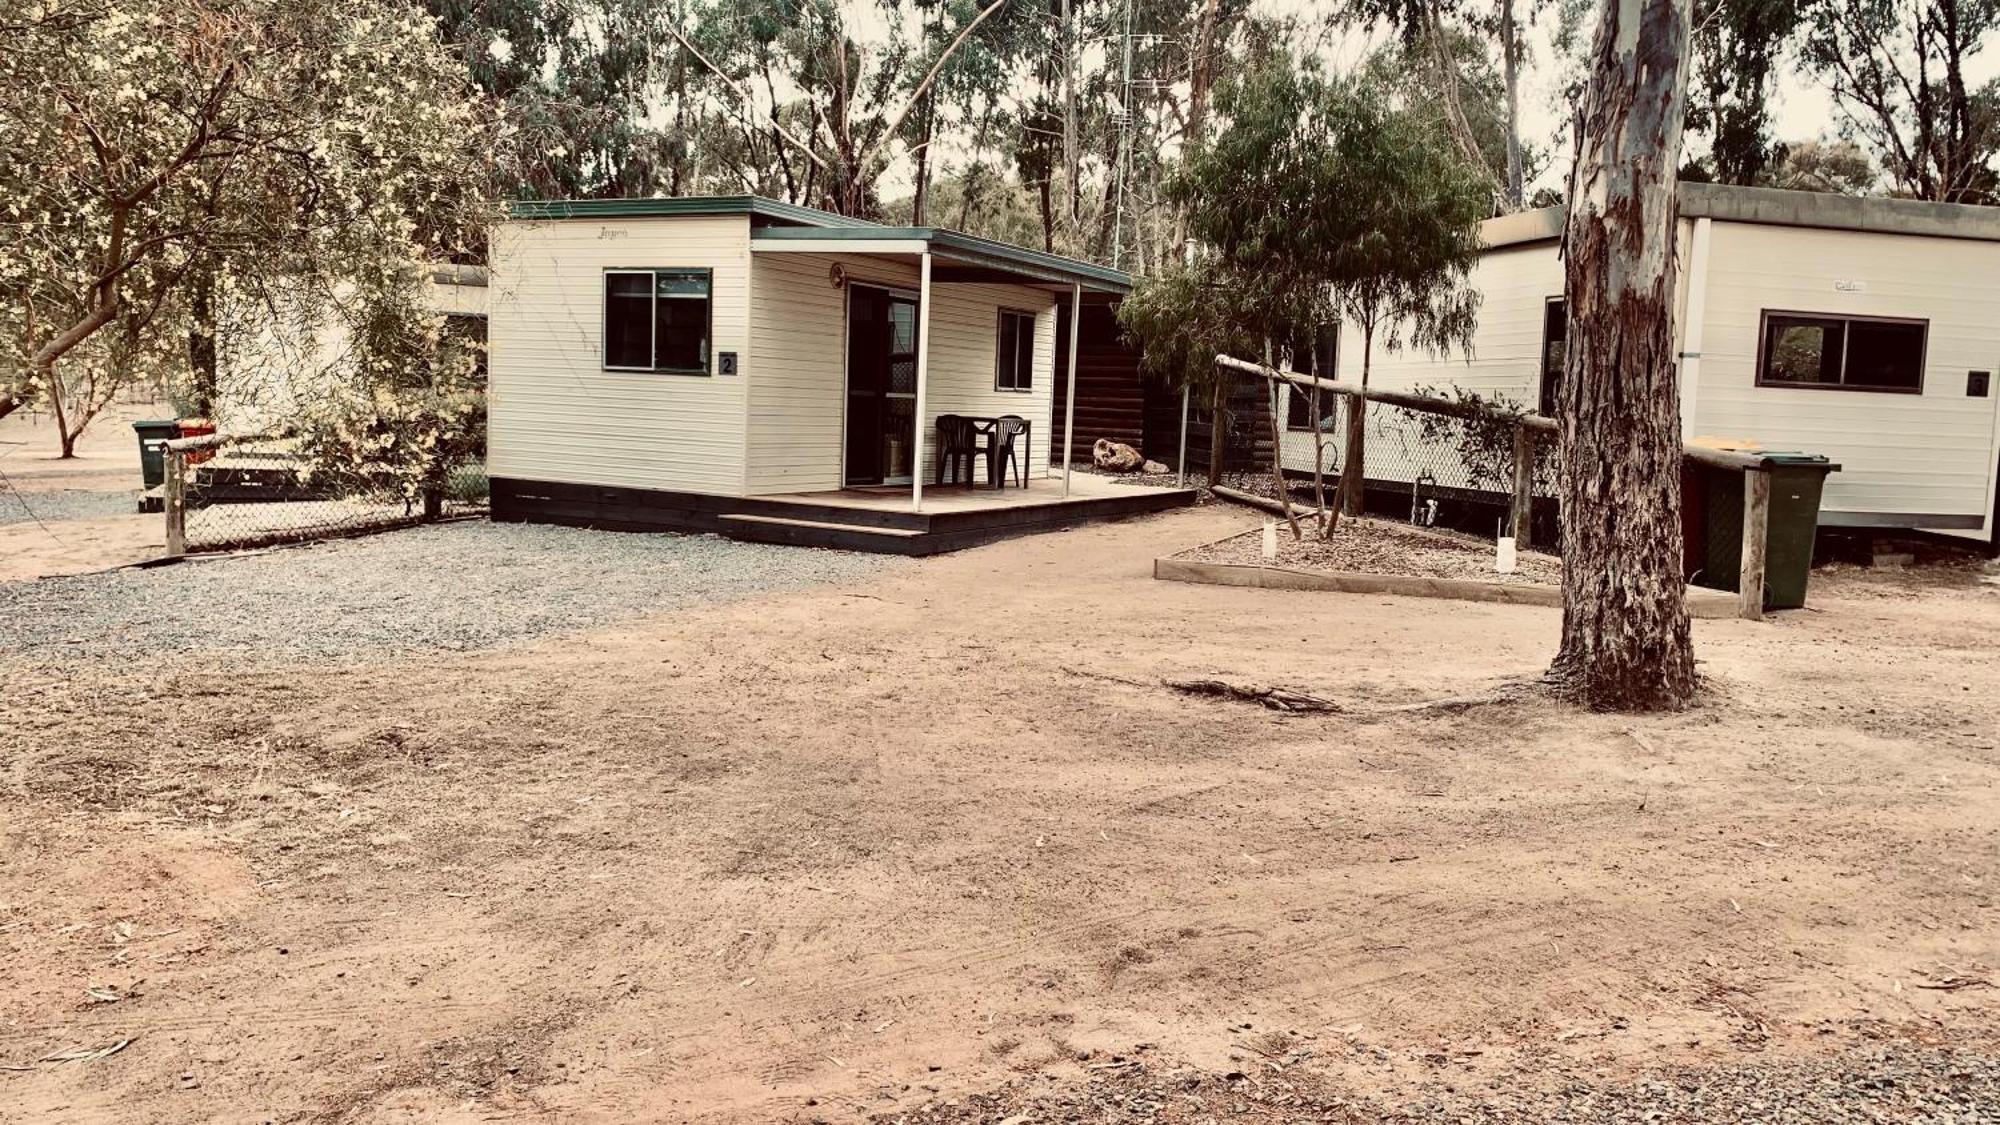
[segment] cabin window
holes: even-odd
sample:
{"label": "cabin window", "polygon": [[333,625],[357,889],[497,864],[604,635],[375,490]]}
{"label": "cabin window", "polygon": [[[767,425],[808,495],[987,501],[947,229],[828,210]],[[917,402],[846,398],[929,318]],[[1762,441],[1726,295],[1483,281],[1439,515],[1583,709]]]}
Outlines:
{"label": "cabin window", "polygon": [[[1313,393],[1310,389],[1290,384],[1287,389],[1286,420],[1286,429],[1297,431],[1309,431],[1313,430],[1312,405]],[[1323,403],[1332,400],[1334,396],[1324,392],[1321,396]]]}
{"label": "cabin window", "polygon": [[996,389],[1003,391],[1026,392],[1032,389],[1036,318],[1033,313],[1004,309],[999,312],[996,366]]}
{"label": "cabin window", "polygon": [[605,273],[604,366],[608,369],[651,371],[690,374],[708,374],[710,357],[712,275],[701,269],[609,270]]}
{"label": "cabin window", "polygon": [[1766,386],[1903,393],[1921,393],[1928,322],[1923,320],[1868,318],[1768,311],[1764,314],[1757,383]]}
{"label": "cabin window", "polygon": [[1545,304],[1538,408],[1542,415],[1552,417],[1556,414],[1557,395],[1565,369],[1566,355],[1566,306],[1563,298],[1551,298]]}

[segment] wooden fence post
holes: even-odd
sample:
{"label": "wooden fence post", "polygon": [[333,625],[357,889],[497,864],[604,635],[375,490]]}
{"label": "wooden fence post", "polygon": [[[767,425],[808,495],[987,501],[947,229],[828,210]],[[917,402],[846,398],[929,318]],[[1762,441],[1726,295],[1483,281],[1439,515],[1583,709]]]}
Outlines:
{"label": "wooden fence post", "polygon": [[164,452],[165,473],[163,510],[165,517],[165,544],[167,557],[176,558],[185,555],[185,475],[187,464],[185,453],[168,447]]}
{"label": "wooden fence post", "polygon": [[1517,550],[1525,550],[1531,545],[1532,499],[1535,447],[1534,435],[1526,425],[1516,422],[1514,429],[1514,475],[1510,530]]}
{"label": "wooden fence post", "polygon": [[1742,618],[1750,620],[1763,620],[1763,608],[1771,484],[1769,472],[1759,469],[1746,469],[1744,473],[1744,507],[1739,585],[1740,611]]}
{"label": "wooden fence post", "polygon": [[1187,448],[1190,402],[1190,388],[1184,384],[1181,399],[1179,442],[1177,464],[1177,487],[1186,488],[1187,466]]}

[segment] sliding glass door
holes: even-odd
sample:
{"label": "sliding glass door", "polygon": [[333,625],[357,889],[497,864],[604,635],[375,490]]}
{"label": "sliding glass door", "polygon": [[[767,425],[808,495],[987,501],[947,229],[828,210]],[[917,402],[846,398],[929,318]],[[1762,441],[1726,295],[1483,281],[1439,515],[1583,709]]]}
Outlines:
{"label": "sliding glass door", "polygon": [[849,485],[902,484],[912,481],[914,455],[913,436],[916,382],[917,302],[915,296],[863,285],[850,285],[848,300],[845,484]]}

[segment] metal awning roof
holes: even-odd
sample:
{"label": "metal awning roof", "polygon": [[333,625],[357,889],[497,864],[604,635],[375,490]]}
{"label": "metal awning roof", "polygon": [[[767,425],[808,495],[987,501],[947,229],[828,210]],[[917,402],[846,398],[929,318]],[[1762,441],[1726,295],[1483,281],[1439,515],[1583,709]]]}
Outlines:
{"label": "metal awning roof", "polygon": [[731,196],[587,200],[513,201],[507,206],[510,218],[522,220],[602,219],[746,214],[752,219],[752,252],[797,252],[903,254],[931,253],[936,261],[933,278],[941,282],[1023,282],[1082,287],[1088,291],[1123,295],[1133,288],[1130,275],[1116,269],[936,227],[894,227],[775,200],[749,195]]}
{"label": "metal awning roof", "polygon": [[1089,291],[1128,294],[1133,286],[1130,275],[1108,267],[973,236],[944,228],[871,226],[865,227],[770,227],[753,234],[752,252],[795,252],[904,254],[929,252],[942,263],[934,270],[933,279],[943,282],[1017,282],[1024,279],[1044,284],[1079,285]]}

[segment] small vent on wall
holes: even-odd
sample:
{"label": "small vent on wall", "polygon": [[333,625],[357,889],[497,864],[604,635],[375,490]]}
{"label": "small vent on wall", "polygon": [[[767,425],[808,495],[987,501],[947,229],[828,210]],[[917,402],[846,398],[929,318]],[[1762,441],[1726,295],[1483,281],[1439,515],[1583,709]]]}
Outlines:
{"label": "small vent on wall", "polygon": [[1968,371],[1966,394],[1970,397],[1986,397],[1990,394],[1991,372],[1982,370]]}

